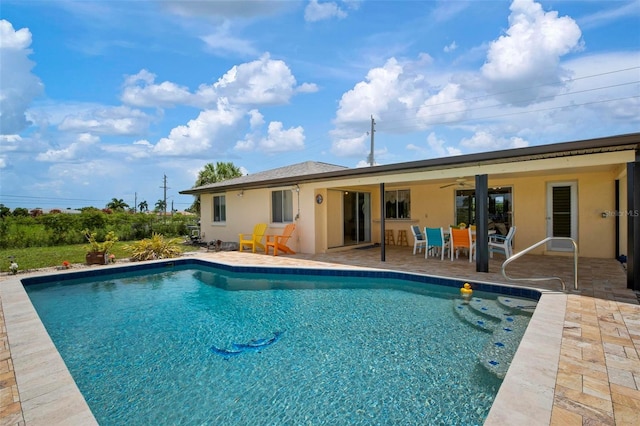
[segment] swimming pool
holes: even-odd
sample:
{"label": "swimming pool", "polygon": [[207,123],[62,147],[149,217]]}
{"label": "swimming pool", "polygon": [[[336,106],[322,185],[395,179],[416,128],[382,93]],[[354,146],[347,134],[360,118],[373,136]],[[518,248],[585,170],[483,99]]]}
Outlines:
{"label": "swimming pool", "polygon": [[[357,280],[345,272],[260,268],[255,274],[251,268],[216,268],[191,262],[174,262],[143,271],[71,281],[72,275],[52,284],[44,279],[23,282],[35,307],[100,424],[199,423],[230,424],[334,424],[339,423],[362,424],[482,424],[501,382],[478,363],[478,356],[494,335],[463,320],[456,314],[458,290],[454,281],[438,282],[451,287],[426,284],[425,277],[359,270]],[[476,292],[480,300],[496,300],[496,294]],[[292,274],[301,272],[314,279],[313,283]]]}

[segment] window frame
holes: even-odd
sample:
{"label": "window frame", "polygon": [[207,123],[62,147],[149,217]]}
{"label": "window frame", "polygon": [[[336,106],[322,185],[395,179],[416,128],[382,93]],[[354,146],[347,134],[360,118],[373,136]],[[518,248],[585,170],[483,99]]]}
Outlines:
{"label": "window frame", "polygon": [[[271,223],[293,223],[293,194],[291,190],[287,189],[275,190],[271,191]],[[277,206],[279,210],[276,210]]]}
{"label": "window frame", "polygon": [[[215,224],[222,224],[226,223],[226,194],[214,194],[212,197],[212,222]],[[221,213],[220,217],[217,218],[216,213],[216,209],[220,209],[219,213]],[[218,201],[222,200],[221,205]]]}
{"label": "window frame", "polygon": [[[500,224],[504,224],[506,230],[498,233],[505,235],[514,224],[514,217],[513,213],[514,209],[514,189],[513,185],[504,185],[494,188],[488,187],[488,194],[487,215],[490,223]],[[476,191],[475,189],[456,189],[454,192],[454,226],[461,222],[469,225],[475,225]],[[469,202],[465,207],[464,202],[458,204],[459,198],[468,198]],[[500,202],[497,201],[501,198]]]}
{"label": "window frame", "polygon": [[[402,220],[411,219],[411,190],[408,188],[404,189],[385,190],[384,194],[385,206],[385,220]],[[402,208],[401,204],[407,204]]]}

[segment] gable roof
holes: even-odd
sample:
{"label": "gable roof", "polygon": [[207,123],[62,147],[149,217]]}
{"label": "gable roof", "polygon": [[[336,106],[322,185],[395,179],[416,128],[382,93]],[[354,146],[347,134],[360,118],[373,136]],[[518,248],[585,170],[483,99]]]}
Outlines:
{"label": "gable roof", "polygon": [[456,168],[472,165],[495,164],[584,155],[598,153],[632,150],[640,150],[640,132],[594,139],[544,145],[439,158],[369,167],[351,168],[310,161],[215,183],[179,192],[183,194],[192,194],[209,193],[213,190],[234,190],[289,185],[321,180],[335,180],[348,177],[388,175],[398,173]]}
{"label": "gable roof", "polygon": [[280,182],[284,183],[294,181],[304,178],[306,180],[313,176],[324,175],[331,172],[350,170],[347,167],[320,162],[308,161],[304,162],[260,172],[197,187],[188,190],[180,191],[181,194],[197,194],[223,188],[227,189],[244,188],[256,188],[268,186],[275,186]]}

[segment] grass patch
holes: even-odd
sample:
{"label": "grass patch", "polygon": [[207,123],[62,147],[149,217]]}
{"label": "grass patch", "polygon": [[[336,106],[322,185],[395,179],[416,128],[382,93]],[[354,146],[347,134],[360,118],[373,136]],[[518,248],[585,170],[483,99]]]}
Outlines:
{"label": "grass patch", "polygon": [[[13,255],[19,266],[19,271],[51,267],[61,266],[64,261],[68,261],[72,264],[84,264],[87,251],[87,244],[77,244],[73,245],[67,245],[47,247],[34,247],[15,249],[0,249],[0,272],[9,272],[9,266],[11,261],[9,257]],[[109,253],[115,255],[117,259],[125,259],[130,257],[131,253],[124,250],[124,246],[132,242],[118,242],[110,249]],[[183,253],[198,250],[198,246],[179,245]]]}

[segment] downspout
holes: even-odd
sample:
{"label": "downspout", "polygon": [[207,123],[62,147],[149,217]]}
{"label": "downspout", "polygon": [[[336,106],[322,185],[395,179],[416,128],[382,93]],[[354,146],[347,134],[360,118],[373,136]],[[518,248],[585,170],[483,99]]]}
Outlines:
{"label": "downspout", "polygon": [[386,214],[385,209],[385,187],[384,183],[380,183],[380,223],[381,223],[380,227],[381,249],[381,261],[384,262],[386,261],[385,244],[385,218]]}
{"label": "downspout", "polygon": [[[615,231],[615,258],[618,259],[620,255],[620,215],[615,213],[614,217]],[[616,213],[620,211],[620,182],[617,178],[614,183],[615,183],[615,203],[614,210]]]}
{"label": "downspout", "polygon": [[628,226],[627,233],[627,288],[637,291],[640,291],[640,170],[639,151],[636,151],[636,161],[627,163],[627,209],[626,213]]}

